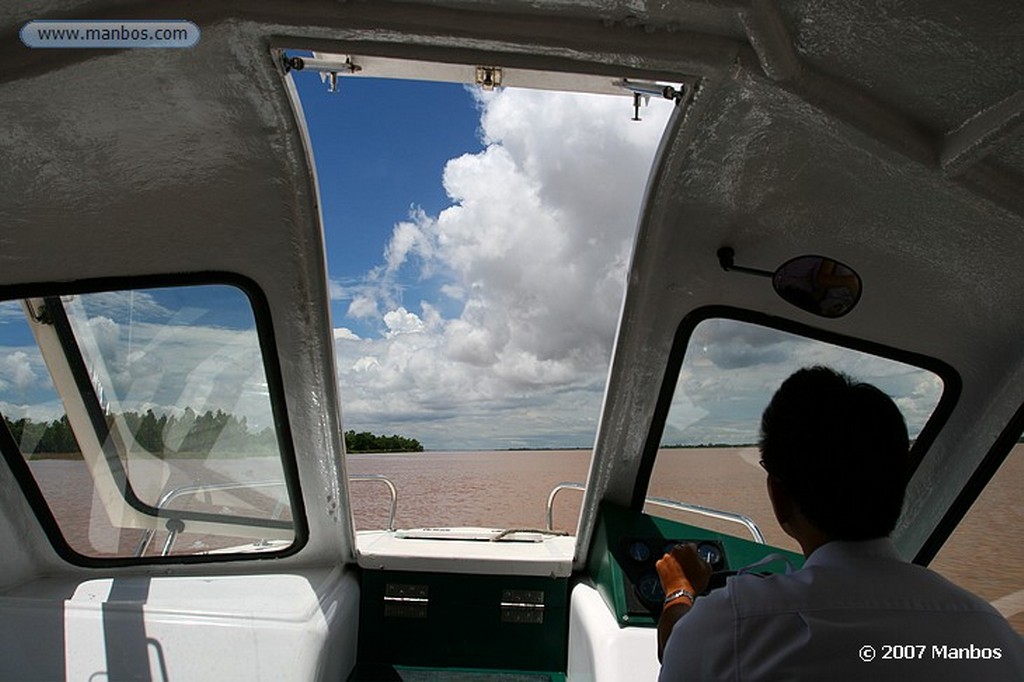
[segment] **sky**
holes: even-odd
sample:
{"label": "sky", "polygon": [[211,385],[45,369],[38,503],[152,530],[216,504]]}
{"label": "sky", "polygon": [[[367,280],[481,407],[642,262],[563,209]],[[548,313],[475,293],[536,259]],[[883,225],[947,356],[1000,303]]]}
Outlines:
{"label": "sky", "polygon": [[634,123],[631,99],[507,89],[487,93],[459,86],[343,78],[338,93],[329,93],[315,73],[295,74],[311,135],[322,197],[343,416],[346,427],[415,437],[432,450],[522,447],[589,447],[593,442],[642,194],[656,149],[673,106],[668,102],[653,102]]}
{"label": "sky", "polygon": [[698,324],[691,335],[661,440],[662,445],[723,443],[730,444],[751,444],[756,442],[762,413],[772,394],[789,375],[803,367],[826,365],[857,379],[871,383],[893,397],[905,417],[911,437],[916,437],[938,403],[943,387],[941,379],[932,373],[901,363],[753,324],[721,319],[709,319]]}
{"label": "sky", "polygon": [[[321,201],[344,428],[416,438],[429,450],[590,447],[594,441],[640,205],[655,152],[674,106],[654,99],[636,122],[630,98],[506,89],[488,92],[458,85],[343,77],[338,92],[331,93],[315,72],[293,72],[312,141]],[[108,398],[123,400],[126,408],[180,413],[185,399],[194,410],[222,409],[246,416],[255,427],[268,420],[266,381],[232,360],[256,341],[251,316],[229,295],[208,289],[90,295],[79,311],[100,364]],[[878,384],[897,398],[916,432],[939,397],[941,381],[919,370],[749,325],[715,322],[700,325],[692,338],[663,439],[664,443],[753,442],[762,408],[786,374],[812,361],[832,364]],[[0,410],[12,417],[56,418],[61,410],[17,302],[0,303]]]}

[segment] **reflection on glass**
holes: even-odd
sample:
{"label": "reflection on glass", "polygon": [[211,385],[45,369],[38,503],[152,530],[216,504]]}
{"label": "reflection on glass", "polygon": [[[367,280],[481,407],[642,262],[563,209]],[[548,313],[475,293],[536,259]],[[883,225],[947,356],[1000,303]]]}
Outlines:
{"label": "reflection on glass", "polygon": [[293,542],[291,511],[263,360],[251,306],[245,293],[229,285],[198,286],[94,293],[30,300],[31,310],[46,312],[42,324],[24,313],[19,302],[0,303],[0,355],[22,359],[27,369],[20,387],[0,380],[0,405],[8,427],[72,549],[90,557],[279,550]]}

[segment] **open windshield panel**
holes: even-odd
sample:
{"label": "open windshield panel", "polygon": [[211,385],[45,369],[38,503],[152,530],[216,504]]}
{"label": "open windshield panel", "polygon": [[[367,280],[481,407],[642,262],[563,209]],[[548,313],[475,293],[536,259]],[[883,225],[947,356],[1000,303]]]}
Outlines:
{"label": "open windshield panel", "polygon": [[689,337],[648,488],[648,495],[727,512],[737,518],[725,520],[648,503],[646,512],[750,540],[754,535],[741,520],[748,519],[759,529],[768,544],[797,552],[801,548],[778,527],[771,509],[757,445],[761,415],[775,391],[788,376],[802,367],[824,365],[878,387],[893,399],[904,415],[912,442],[920,435],[943,395],[943,381],[937,374],[908,364],[759,325],[728,319],[707,319],[697,324]]}
{"label": "open windshield panel", "polygon": [[40,519],[76,559],[148,559],[152,557],[286,551],[297,538],[264,357],[249,296],[233,285],[205,285],[107,291],[0,301],[0,404],[4,426],[0,433],[4,453],[37,503]]}
{"label": "open windshield panel", "polygon": [[[390,492],[378,476],[386,476],[398,491],[394,526],[400,529],[467,527],[543,529],[547,497],[557,483],[586,479],[641,200],[657,147],[675,102],[655,96],[635,110],[633,95],[605,78],[530,73],[529,83],[591,91],[583,94],[506,87],[522,75],[506,69],[491,73],[503,87],[476,86],[474,67],[405,62],[357,56],[303,54],[305,68],[289,72],[298,93],[316,163],[332,294],[332,313],[354,519],[357,531],[388,527]],[[553,518],[556,530],[575,532],[582,494],[568,491],[557,497]],[[314,70],[325,60],[336,64],[336,73]]]}

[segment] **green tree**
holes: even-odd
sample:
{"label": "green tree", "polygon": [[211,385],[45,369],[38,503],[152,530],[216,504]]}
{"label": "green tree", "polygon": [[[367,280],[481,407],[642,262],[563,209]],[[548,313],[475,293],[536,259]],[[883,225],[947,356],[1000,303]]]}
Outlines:
{"label": "green tree", "polygon": [[[175,452],[185,455],[204,455],[214,451],[220,454],[235,455],[268,455],[278,453],[277,433],[273,425],[257,430],[251,428],[245,416],[239,417],[219,409],[215,412],[208,410],[200,416],[192,408],[186,408],[181,417],[148,409],[143,415],[132,411],[106,415],[106,423],[119,449],[132,448],[137,452],[141,449],[162,457]],[[66,415],[52,421],[35,422],[27,417],[13,421],[3,414],[4,422],[14,440],[25,456],[80,453],[75,435]],[[375,436],[367,433],[367,448],[373,448]],[[122,443],[120,434],[130,435],[126,443]]]}
{"label": "green tree", "polygon": [[424,448],[418,440],[406,438],[395,434],[388,436],[383,435],[378,436],[368,432],[357,432],[350,430],[344,433],[346,452],[422,452]]}
{"label": "green tree", "polygon": [[162,425],[166,425],[166,416],[163,416],[158,420],[152,409],[149,409],[139,422],[138,428],[134,432],[136,442],[144,449],[149,452],[156,454],[163,454],[163,432]]}

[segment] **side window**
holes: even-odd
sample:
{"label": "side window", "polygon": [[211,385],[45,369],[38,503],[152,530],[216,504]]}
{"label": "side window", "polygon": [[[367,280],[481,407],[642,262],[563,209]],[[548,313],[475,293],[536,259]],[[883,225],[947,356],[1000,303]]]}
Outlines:
{"label": "side window", "polygon": [[[726,319],[709,319],[698,323],[690,336],[663,431],[647,495],[745,516],[759,528],[769,545],[799,551],[799,546],[778,527],[771,509],[757,445],[761,414],[776,389],[791,374],[804,366],[825,365],[877,386],[893,398],[904,414],[912,440],[917,437],[937,405],[944,386],[937,374],[903,363],[754,324]],[[751,533],[741,524],[690,512],[681,512],[648,503],[646,512],[750,539]]]}
{"label": "side window", "polygon": [[[929,566],[957,584],[971,591],[990,602],[1006,617],[1017,632],[1024,635],[1024,572],[1019,568],[1024,562],[1024,553],[1020,541],[1020,530],[1024,524],[1024,498],[1021,493],[1024,480],[1024,442],[1018,442],[933,560]],[[991,565],[999,565],[1001,570],[979,571],[979,558],[998,556],[998,560],[988,559]]]}
{"label": "side window", "polygon": [[0,302],[0,409],[6,429],[0,429],[0,440],[7,460],[38,488],[46,507],[41,516],[51,515],[68,549],[86,558],[119,558],[285,550],[296,538],[278,428],[252,306],[244,291],[229,285],[203,285],[89,293]]}

